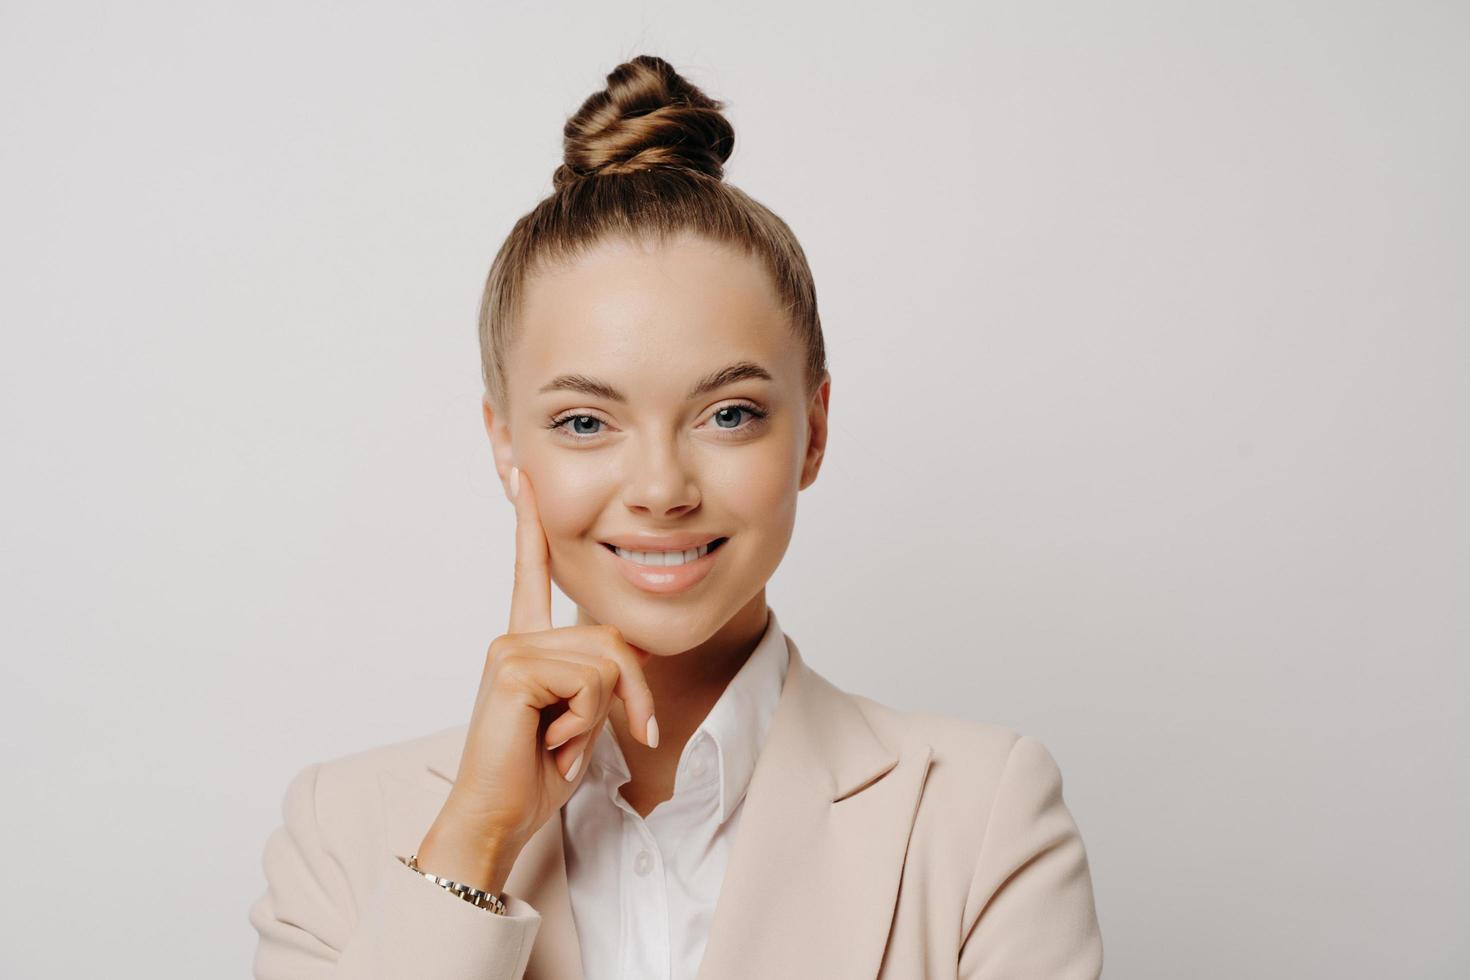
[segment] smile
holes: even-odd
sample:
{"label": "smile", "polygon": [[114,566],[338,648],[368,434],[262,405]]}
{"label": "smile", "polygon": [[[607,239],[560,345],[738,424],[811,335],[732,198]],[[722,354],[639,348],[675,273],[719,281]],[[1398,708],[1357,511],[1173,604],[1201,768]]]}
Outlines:
{"label": "smile", "polygon": [[606,547],[622,558],[637,564],[652,567],[669,567],[681,565],[698,560],[724,543],[728,538],[719,538],[705,545],[683,551],[634,551],[617,547],[611,544],[603,543]]}
{"label": "smile", "polygon": [[630,583],[643,591],[660,595],[670,595],[688,590],[705,578],[712,569],[719,551],[728,538],[721,537],[708,544],[682,551],[633,551],[602,542],[602,546],[612,557],[618,569]]}

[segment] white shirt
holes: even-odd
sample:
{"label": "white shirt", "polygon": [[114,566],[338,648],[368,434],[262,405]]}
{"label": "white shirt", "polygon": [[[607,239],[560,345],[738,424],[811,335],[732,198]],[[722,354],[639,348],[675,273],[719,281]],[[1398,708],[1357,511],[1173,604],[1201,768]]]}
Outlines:
{"label": "white shirt", "polygon": [[789,651],[773,610],[768,605],[768,624],[762,638],[681,752],[673,795],[642,818],[621,795],[620,788],[631,776],[609,720],[594,743],[587,773],[563,807],[564,845],[571,903],[587,980],[693,980],[703,954],[747,788],[780,694],[789,664]]}

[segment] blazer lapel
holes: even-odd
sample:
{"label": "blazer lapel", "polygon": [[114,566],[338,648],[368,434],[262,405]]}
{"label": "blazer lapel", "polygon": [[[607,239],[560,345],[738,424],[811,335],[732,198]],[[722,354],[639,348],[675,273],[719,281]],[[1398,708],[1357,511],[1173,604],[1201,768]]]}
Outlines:
{"label": "blazer lapel", "polygon": [[[697,980],[737,980],[754,976],[804,976],[877,977],[886,947],[910,833],[932,753],[930,745],[889,746],[878,737],[853,699],[805,663],[793,639],[785,637],[791,658],[781,695],[739,812],[738,825]],[[566,873],[560,809],[530,839],[512,869],[505,888],[534,906],[543,917],[526,972],[527,980],[584,980]],[[392,817],[393,845],[405,855],[417,847],[456,777],[467,725],[446,730],[431,748],[427,767],[440,778]]]}
{"label": "blazer lapel", "polygon": [[727,980],[765,976],[877,977],[890,929],[909,836],[932,753],[927,743],[900,749],[881,742],[850,695],[838,689],[803,661],[794,641],[786,637],[791,659],[782,695],[752,776],[697,980]]}

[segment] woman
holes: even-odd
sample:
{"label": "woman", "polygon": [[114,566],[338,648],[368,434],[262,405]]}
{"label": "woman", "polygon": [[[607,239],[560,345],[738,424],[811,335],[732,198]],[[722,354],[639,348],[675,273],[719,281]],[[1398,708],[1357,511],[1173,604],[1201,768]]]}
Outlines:
{"label": "woman", "polygon": [[[1060,771],[1042,743],[998,726],[894,709],[835,687],[805,662],[767,604],[765,585],[785,553],[794,525],[797,494],[815,480],[824,454],[830,387],[811,274],[800,247],[782,220],[721,179],[734,135],[716,103],[654,56],[622,64],[570,120],[553,194],[518,222],[492,264],[481,312],[485,428],[516,519],[516,571],[508,632],[492,641],[469,723],[305,768],[286,790],[283,825],[266,843],[267,892],[252,906],[258,978],[743,978],[1098,977],[1102,953],[1085,847],[1062,798]],[[577,625],[555,628],[550,619],[552,578],[578,606]]]}

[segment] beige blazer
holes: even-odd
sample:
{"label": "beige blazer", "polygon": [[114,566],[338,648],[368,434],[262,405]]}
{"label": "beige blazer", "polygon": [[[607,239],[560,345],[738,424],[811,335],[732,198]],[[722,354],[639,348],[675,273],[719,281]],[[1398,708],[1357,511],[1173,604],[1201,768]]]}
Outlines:
{"label": "beige blazer", "polygon": [[[1102,946],[1084,843],[1063,798],[1059,769],[1043,743],[1003,727],[920,712],[902,712],[836,687],[804,662],[790,636],[785,636],[792,660],[745,802],[697,980],[746,980],[750,978],[1095,980],[1101,973]],[[415,852],[456,777],[466,724],[309,766],[295,776],[284,795],[284,822],[264,844],[265,891],[249,909],[259,937],[254,966],[256,980],[403,980],[582,980],[580,949],[569,900],[559,811],[528,841],[506,882],[509,918],[474,907],[404,867],[395,857]]]}

